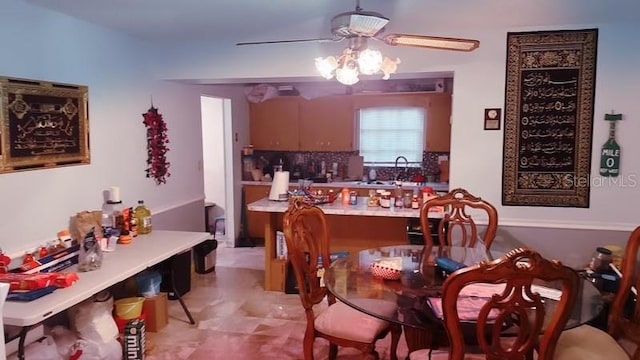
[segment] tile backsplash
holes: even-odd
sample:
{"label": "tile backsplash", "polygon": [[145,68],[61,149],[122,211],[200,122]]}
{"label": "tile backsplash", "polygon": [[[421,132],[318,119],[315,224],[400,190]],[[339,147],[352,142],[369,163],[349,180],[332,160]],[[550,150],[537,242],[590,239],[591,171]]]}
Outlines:
{"label": "tile backsplash", "polygon": [[[269,151],[255,150],[253,156],[256,163],[256,167],[262,169],[264,173],[273,175],[273,169],[274,165],[282,164],[284,170],[291,171],[291,179],[304,178],[313,178],[321,174],[322,163],[324,162],[326,171],[331,173],[334,162],[338,164],[338,173],[344,177],[348,172],[348,160],[350,156],[358,155],[358,151],[348,152],[306,152],[284,151]],[[409,180],[415,175],[422,174],[428,182],[432,176],[434,181],[439,181],[439,174],[440,172],[439,161],[444,158],[449,159],[449,152],[428,152],[424,151],[423,156],[422,167],[409,167],[407,172],[406,179]],[[395,170],[393,166],[374,166],[377,176],[377,180],[393,180],[395,175]],[[368,174],[372,167],[364,165],[363,175]],[[334,174],[334,178],[341,178],[339,177]]]}

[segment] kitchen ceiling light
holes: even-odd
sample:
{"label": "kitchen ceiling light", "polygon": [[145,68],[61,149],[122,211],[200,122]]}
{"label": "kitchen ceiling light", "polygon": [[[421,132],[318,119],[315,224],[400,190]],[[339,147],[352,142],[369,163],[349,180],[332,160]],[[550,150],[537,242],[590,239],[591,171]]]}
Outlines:
{"label": "kitchen ceiling light", "polygon": [[367,48],[367,39],[362,37],[354,37],[349,39],[350,44],[337,59],[333,56],[322,58],[320,57],[315,59],[316,68],[325,79],[331,79],[335,76],[339,82],[345,85],[352,85],[358,82],[360,74],[371,75],[381,72],[384,74],[383,79],[389,79],[390,74],[394,74],[401,59],[392,60],[387,57],[383,57],[380,51]]}

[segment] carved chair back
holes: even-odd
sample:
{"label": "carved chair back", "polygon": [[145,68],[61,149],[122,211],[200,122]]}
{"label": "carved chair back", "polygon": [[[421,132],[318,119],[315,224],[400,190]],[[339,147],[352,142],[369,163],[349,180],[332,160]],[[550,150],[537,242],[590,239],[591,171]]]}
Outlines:
{"label": "carved chair back", "polygon": [[[485,262],[456,271],[447,278],[443,286],[442,304],[444,321],[450,342],[449,360],[463,360],[467,347],[458,311],[459,297],[462,289],[471,284],[494,284],[491,290],[496,292],[480,307],[475,327],[475,335],[481,353],[485,354],[486,359],[528,359],[536,349],[540,360],[553,359],[557,340],[564,328],[577,299],[580,279],[575,271],[559,262],[545,259],[535,251],[525,248],[520,248],[511,251],[499,259],[491,262]],[[559,283],[562,293],[560,300],[556,302],[541,297],[532,287],[537,281]],[[508,342],[503,341],[504,329],[508,327],[511,335]]]}
{"label": "carved chair back", "polygon": [[321,283],[318,274],[318,268],[328,268],[330,263],[329,254],[329,240],[325,215],[321,209],[299,200],[293,200],[284,215],[283,222],[283,229],[287,246],[288,256],[292,266],[298,287],[298,292],[303,306],[307,313],[307,320],[313,322],[313,305],[320,303],[326,296],[330,305],[335,302],[335,298]]}
{"label": "carved chair back", "polygon": [[[496,208],[491,204],[461,188],[457,188],[444,195],[431,199],[424,203],[420,211],[421,226],[422,226],[425,245],[450,245],[474,247],[478,238],[478,232],[476,223],[470,211],[482,211],[486,213],[487,219],[487,225],[486,230],[482,238],[485,247],[489,249],[497,231],[498,221],[498,214]],[[443,218],[439,221],[438,228],[438,237],[437,242],[432,238],[431,231],[429,231],[429,222],[428,217],[430,211],[438,207],[444,207],[445,211]]]}

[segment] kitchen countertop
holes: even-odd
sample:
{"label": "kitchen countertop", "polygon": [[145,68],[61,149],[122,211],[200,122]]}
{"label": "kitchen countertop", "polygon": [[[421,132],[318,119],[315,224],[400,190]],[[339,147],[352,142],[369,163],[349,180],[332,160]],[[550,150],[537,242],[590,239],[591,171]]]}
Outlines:
{"label": "kitchen countertop", "polygon": [[[312,187],[319,188],[327,187],[332,188],[342,188],[346,187],[352,189],[358,188],[371,189],[393,189],[395,185],[393,181],[387,180],[370,183],[362,181],[357,181],[336,181],[325,183],[312,183]],[[424,187],[432,187],[434,191],[441,192],[449,192],[449,184],[447,183],[434,182],[430,183],[402,182],[403,189],[408,190],[412,190],[416,188],[420,189]],[[271,181],[242,181],[241,185],[260,185],[271,186]],[[290,182],[290,186],[297,186],[299,182],[295,181],[296,182]]]}
{"label": "kitchen countertop", "polygon": [[[358,203],[355,205],[343,205],[337,198],[333,203],[318,205],[326,215],[345,215],[368,216],[392,217],[413,218],[419,218],[420,214],[418,209],[404,208],[384,208],[379,206],[371,207],[367,205],[367,197],[358,197]],[[273,201],[265,197],[257,201],[248,204],[247,209],[251,211],[266,212],[284,213],[287,209],[289,205],[289,201]],[[443,212],[429,212],[429,218],[442,218]]]}

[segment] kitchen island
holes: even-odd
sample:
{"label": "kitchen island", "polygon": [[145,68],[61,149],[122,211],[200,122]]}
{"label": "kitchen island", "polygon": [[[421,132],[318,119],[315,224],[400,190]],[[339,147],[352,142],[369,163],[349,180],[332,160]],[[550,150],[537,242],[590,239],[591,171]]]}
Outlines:
{"label": "kitchen island", "polygon": [[[366,197],[359,197],[356,205],[343,205],[339,199],[330,204],[318,205],[327,216],[327,224],[331,243],[330,252],[346,251],[352,253],[365,249],[386,246],[408,244],[407,228],[409,219],[418,219],[420,215],[418,209],[401,208],[368,207]],[[247,205],[247,211],[269,213],[269,218],[264,227],[265,267],[265,290],[274,291],[284,291],[286,260],[276,257],[276,231],[282,230],[282,216],[290,204],[286,201],[273,201],[263,198]],[[441,218],[443,214],[435,211],[428,217],[433,218]]]}
{"label": "kitchen island", "polygon": [[[246,213],[246,220],[244,224],[244,235],[259,243],[263,243],[265,223],[269,221],[269,212],[248,211],[247,205],[257,201],[268,196],[272,183],[269,181],[242,181],[244,199],[242,203],[243,209]],[[387,179],[382,181],[376,181],[372,183],[360,181],[336,181],[325,183],[312,183],[312,188],[316,190],[321,190],[326,193],[327,191],[332,190],[337,194],[344,188],[357,192],[358,196],[367,196],[370,190],[395,190],[395,185]],[[445,193],[449,191],[449,183],[425,183],[403,182],[403,191],[416,191],[420,192],[423,187],[430,187],[435,191],[439,193]],[[290,191],[298,188],[298,181],[291,181],[289,185]]]}
{"label": "kitchen island", "polygon": [[[321,183],[313,182],[312,187],[320,189],[331,188],[338,189],[346,187],[354,190],[357,189],[382,189],[393,190],[395,187],[395,182],[390,180],[374,181],[337,181]],[[445,182],[427,182],[423,183],[411,182],[401,182],[404,191],[409,190],[420,189],[424,187],[430,187],[437,192],[449,192],[449,184]],[[271,186],[271,181],[242,181],[241,185],[256,185]],[[298,185],[297,181],[292,181],[289,187],[294,187]]]}

